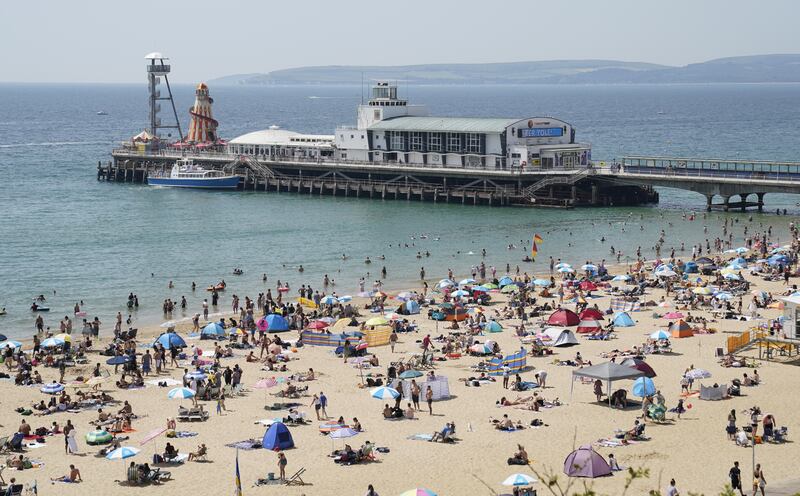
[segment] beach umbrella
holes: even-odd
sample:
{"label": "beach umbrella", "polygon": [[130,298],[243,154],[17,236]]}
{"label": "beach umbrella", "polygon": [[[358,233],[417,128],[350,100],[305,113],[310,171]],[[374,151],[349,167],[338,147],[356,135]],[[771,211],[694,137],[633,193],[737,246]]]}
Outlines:
{"label": "beach umbrella", "polygon": [[503,287],[502,286],[501,293],[507,294],[519,292],[519,287],[514,284],[510,284]]}
{"label": "beach umbrella", "polygon": [[255,389],[268,389],[274,387],[278,385],[278,381],[273,377],[273,378],[262,379],[257,382],[253,387]]}
{"label": "beach umbrella", "polygon": [[735,249],[735,252],[740,255],[748,252],[749,250],[748,248],[744,247],[739,247]]}
{"label": "beach umbrella", "polygon": [[53,348],[62,346],[65,344],[65,340],[57,339],[53,337],[54,338],[48,338],[41,342],[41,347],[44,348]]}
{"label": "beach umbrella", "polygon": [[64,390],[64,386],[62,384],[55,382],[47,384],[40,388],[40,391],[47,394],[55,394],[59,393]]}
{"label": "beach umbrella", "polygon": [[388,387],[383,386],[373,389],[370,394],[373,398],[385,400],[390,399],[395,399],[399,397],[400,393],[395,389]]}
{"label": "beach umbrella", "polygon": [[473,291],[488,292],[490,288],[489,288],[484,285],[475,285],[477,286],[473,286],[472,289]]}
{"label": "beach umbrella", "polygon": [[206,336],[210,336],[216,338],[225,336],[225,331],[223,327],[219,323],[215,322],[211,322],[202,329],[201,334]]}
{"label": "beach umbrella", "polygon": [[169,391],[167,395],[169,399],[186,399],[194,397],[196,393],[192,390],[188,388],[182,387],[178,387]]}
{"label": "beach umbrella", "polygon": [[657,271],[655,274],[659,277],[672,277],[677,276],[677,273],[670,269],[664,269],[666,270]]}
{"label": "beach umbrella", "polygon": [[471,278],[467,278],[462,280],[458,283],[460,286],[474,284],[476,283],[476,280]]}
{"label": "beach umbrella", "polygon": [[165,328],[170,329],[168,328],[173,328],[177,325],[176,324],[174,321],[170,320],[170,321],[163,322],[160,326],[161,328]]}
{"label": "beach umbrella", "polygon": [[432,491],[428,489],[422,488],[414,488],[416,489],[411,489],[404,492],[399,496],[437,496],[437,494]]}
{"label": "beach umbrella", "polygon": [[121,447],[106,455],[106,459],[111,460],[124,459],[132,457],[139,453],[140,451],[139,449],[132,447]]}
{"label": "beach umbrella", "polygon": [[365,325],[368,326],[377,326],[386,325],[390,323],[386,318],[382,316],[377,316],[379,317],[374,317],[366,321]]}
{"label": "beach umbrella", "polygon": [[590,281],[584,281],[579,284],[580,289],[584,290],[585,291],[593,291],[598,289],[598,286],[594,283]]}
{"label": "beach umbrella", "polygon": [[410,299],[415,298],[419,295],[415,292],[404,291],[397,294],[395,298],[399,300],[404,301]]}
{"label": "beach umbrella", "polygon": [[307,326],[307,329],[320,330],[329,327],[329,324],[318,320],[316,320],[312,322]]}
{"label": "beach umbrella", "polygon": [[567,267],[567,268],[571,267],[571,265],[562,261],[554,266],[556,268],[554,269],[559,269]]}
{"label": "beach umbrella", "polygon": [[727,292],[720,292],[715,295],[716,298],[720,300],[727,301],[733,299],[734,297],[731,293]]}
{"label": "beach umbrella", "polygon": [[401,320],[405,318],[406,316],[393,312],[388,314],[384,315],[385,318],[391,321]]}
{"label": "beach umbrella", "polygon": [[586,271],[595,272],[599,269],[598,268],[596,265],[592,264],[586,264],[581,267],[581,270]]}
{"label": "beach umbrella", "polygon": [[380,298],[387,297],[388,295],[388,294],[382,291],[379,290],[372,293],[371,296],[375,298]]}
{"label": "beach umbrella", "polygon": [[551,285],[551,281],[547,279],[536,279],[532,281],[535,286],[546,287],[550,287]]}
{"label": "beach umbrella", "polygon": [[710,295],[714,292],[708,287],[697,287],[692,290],[694,294],[703,295]]}
{"label": "beach umbrella", "polygon": [[513,474],[503,481],[501,485],[508,486],[525,486],[533,484],[539,482],[535,477],[524,474],[516,473],[518,474]]}
{"label": "beach umbrella", "polygon": [[486,283],[482,285],[489,290],[499,289],[499,287],[497,284],[491,283]]}
{"label": "beach umbrella", "polygon": [[207,379],[207,375],[203,372],[199,370],[193,370],[195,371],[191,371],[186,374],[186,378],[190,380],[193,379],[199,380],[203,380]]}
{"label": "beach umbrella", "polygon": [[484,330],[488,332],[493,333],[502,332],[503,328],[499,323],[493,320],[491,320],[484,326]]}
{"label": "beach umbrella", "polygon": [[123,355],[119,355],[111,358],[105,362],[109,365],[121,365],[126,363],[130,361],[131,360],[129,356]]}
{"label": "beach umbrella", "polygon": [[174,348],[186,348],[186,343],[182,337],[176,333],[172,332],[168,332],[162,334],[158,337],[154,343],[160,343],[163,347],[167,349]]}
{"label": "beach umbrella", "polygon": [[561,273],[572,273],[576,271],[570,267],[563,267],[557,270],[557,271]]}
{"label": "beach umbrella", "polygon": [[709,265],[714,263],[713,260],[707,257],[701,257],[697,259],[696,258],[695,263],[702,265]]}
{"label": "beach umbrella", "polygon": [[8,340],[10,341],[5,341],[1,343],[0,344],[0,349],[4,349],[8,347],[13,348],[20,348],[22,345],[22,343],[12,340]]}
{"label": "beach umbrella", "polygon": [[61,333],[54,336],[55,339],[60,339],[64,341],[66,343],[71,343],[72,339],[70,335],[65,333]]}
{"label": "beach umbrella", "polygon": [[666,301],[659,302],[658,305],[659,307],[666,308],[670,307],[673,305],[670,302],[665,300]]}
{"label": "beach umbrella", "polygon": [[338,299],[335,297],[331,295],[326,295],[320,299],[320,304],[331,305],[338,303]]}
{"label": "beach umbrella", "polygon": [[438,289],[443,289],[449,287],[455,286],[456,284],[455,282],[449,279],[441,279],[437,284]]}
{"label": "beach umbrella", "polygon": [[646,374],[644,376],[651,378],[657,375],[653,368],[643,360],[635,358],[629,357],[624,360],[620,363],[621,365],[636,369]]}
{"label": "beach umbrella", "polygon": [[612,281],[626,281],[624,282],[631,280],[631,277],[627,275],[618,275],[614,277],[613,276]]}
{"label": "beach umbrella", "polygon": [[507,285],[513,284],[514,282],[512,278],[508,276],[503,276],[498,282],[498,284],[501,288]]}
{"label": "beach umbrella", "polygon": [[670,339],[670,334],[667,332],[663,330],[658,330],[649,335],[650,339],[660,340]]}
{"label": "beach umbrella", "polygon": [[669,320],[675,320],[684,318],[684,315],[680,312],[676,312],[672,311],[674,312],[668,312],[663,315],[663,318]]}
{"label": "beach umbrella", "polygon": [[651,396],[655,394],[656,390],[655,386],[651,378],[645,377],[638,377],[634,382],[632,389],[633,394],[638,397],[642,397]]}
{"label": "beach umbrella", "polygon": [[91,445],[106,444],[111,442],[113,438],[113,435],[102,429],[92,431],[88,432],[85,436],[86,443]]}
{"label": "beach umbrella", "polygon": [[421,372],[417,370],[407,370],[403,372],[398,376],[402,379],[411,379],[423,376],[424,374]]}
{"label": "beach umbrella", "polygon": [[740,263],[734,262],[725,267],[732,271],[742,270],[742,269],[746,268],[746,266]]}
{"label": "beach umbrella", "polygon": [[343,439],[355,436],[359,434],[359,432],[349,427],[339,429],[335,430],[328,435],[332,439]]}
{"label": "beach umbrella", "polygon": [[352,301],[353,297],[349,295],[345,295],[338,297],[338,301],[341,303],[346,303]]}
{"label": "beach umbrella", "polygon": [[243,335],[247,334],[247,333],[244,329],[238,328],[230,328],[228,334],[231,335],[243,336]]}
{"label": "beach umbrella", "polygon": [[451,296],[456,297],[470,296],[470,292],[463,290],[459,289],[451,294]]}
{"label": "beach umbrella", "polygon": [[271,314],[266,317],[267,328],[268,332],[273,333],[280,332],[284,332],[289,330],[289,325],[287,320],[282,316],[278,314]]}
{"label": "beach umbrella", "polygon": [[710,372],[706,370],[702,369],[691,369],[684,375],[687,377],[695,380],[709,378],[712,376]]}
{"label": "beach umbrella", "polygon": [[7,340],[7,336],[6,336],[2,334],[0,334],[0,342],[5,341]]}
{"label": "beach umbrella", "polygon": [[736,274],[732,273],[727,273],[723,275],[723,278],[729,280],[740,280],[740,276]]}

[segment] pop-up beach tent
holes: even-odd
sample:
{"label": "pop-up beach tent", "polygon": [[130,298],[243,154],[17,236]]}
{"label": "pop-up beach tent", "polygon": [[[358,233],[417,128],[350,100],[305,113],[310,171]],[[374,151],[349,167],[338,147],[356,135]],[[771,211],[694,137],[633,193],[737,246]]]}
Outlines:
{"label": "pop-up beach tent", "polygon": [[294,443],[288,428],[282,422],[274,422],[265,433],[262,440],[262,447],[269,450],[278,451],[289,449],[294,447]]}
{"label": "pop-up beach tent", "polygon": [[605,363],[583,368],[573,370],[572,375],[572,384],[570,393],[570,397],[574,388],[574,382],[576,377],[587,377],[593,379],[598,379],[606,383],[606,390],[608,394],[609,405],[611,401],[611,383],[619,380],[634,379],[645,376],[645,373],[635,368],[625,366],[612,362]]}
{"label": "pop-up beach tent", "polygon": [[589,445],[584,445],[569,454],[565,460],[564,465],[564,473],[570,477],[585,477],[592,478],[610,475],[612,472],[610,467],[606,460]]}

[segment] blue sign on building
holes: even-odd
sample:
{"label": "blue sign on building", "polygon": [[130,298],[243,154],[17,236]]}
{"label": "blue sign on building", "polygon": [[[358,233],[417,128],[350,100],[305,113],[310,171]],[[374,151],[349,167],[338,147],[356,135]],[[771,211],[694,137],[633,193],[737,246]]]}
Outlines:
{"label": "blue sign on building", "polygon": [[525,138],[555,137],[559,137],[563,136],[563,128],[559,127],[554,127],[550,128],[526,128],[520,129],[520,137]]}

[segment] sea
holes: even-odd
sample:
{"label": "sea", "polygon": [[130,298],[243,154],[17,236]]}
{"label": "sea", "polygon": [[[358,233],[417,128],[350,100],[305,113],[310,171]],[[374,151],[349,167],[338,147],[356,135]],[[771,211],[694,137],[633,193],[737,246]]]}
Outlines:
{"label": "sea", "polygon": [[[588,261],[612,260],[610,246],[623,252],[622,262],[631,260],[638,247],[649,258],[662,229],[666,231],[665,253],[672,247],[687,256],[692,245],[720,235],[724,217],[756,231],[769,224],[786,239],[786,227],[800,212],[795,195],[767,194],[765,213],[704,213],[705,197],[691,192],[661,189],[659,205],[561,210],[424,203],[402,200],[372,200],[285,193],[188,191],[96,181],[96,163],[109,160],[112,147],[143,130],[148,120],[146,83],[129,85],[41,84],[0,84],[0,309],[0,334],[19,339],[33,335],[35,314],[29,310],[34,296],[46,296],[45,325],[53,328],[81,302],[88,317],[102,320],[102,334],[110,332],[117,312],[132,318],[134,328],[190,318],[208,295],[204,288],[223,279],[229,284],[220,302],[226,310],[233,294],[252,297],[288,280],[294,296],[301,283],[322,291],[325,274],[334,282],[326,291],[354,295],[363,276],[369,288],[386,267],[385,288],[418,288],[421,267],[434,283],[452,269],[458,277],[466,277],[481,260],[505,274],[507,263],[512,272],[546,273],[550,256],[579,265]],[[613,85],[569,86],[400,86],[401,96],[429,106],[432,115],[521,117],[552,115],[576,125],[578,140],[592,142],[594,160],[611,160],[628,154],[796,161],[800,136],[800,84]],[[229,138],[274,125],[301,132],[331,134],[337,124],[353,124],[363,93],[361,86],[223,86],[210,88],[221,137]],[[185,130],[194,96],[193,85],[173,85],[178,113]],[[521,262],[534,232],[543,238],[535,264]],[[166,317],[161,313],[164,299],[180,300],[184,295],[189,307]],[[141,306],[132,314],[126,306],[128,293],[137,294]],[[775,216],[775,210],[786,208],[789,216]],[[235,266],[245,274],[232,276]]]}

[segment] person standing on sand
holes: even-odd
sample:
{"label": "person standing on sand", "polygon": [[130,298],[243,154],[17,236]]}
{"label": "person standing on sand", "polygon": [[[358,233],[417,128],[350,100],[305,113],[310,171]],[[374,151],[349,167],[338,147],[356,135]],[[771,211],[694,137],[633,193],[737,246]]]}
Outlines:
{"label": "person standing on sand", "polygon": [[321,407],[319,401],[319,396],[315,394],[314,394],[311,402],[309,406],[313,406],[316,414],[317,420],[322,420],[320,416],[320,409]]}
{"label": "person standing on sand", "polygon": [[398,336],[395,329],[393,329],[391,334],[389,338],[390,348],[392,353],[396,352],[395,351],[395,347],[398,340]]}
{"label": "person standing on sand", "polygon": [[285,481],[286,479],[285,469],[288,462],[286,458],[284,453],[278,453],[278,460],[277,464],[279,469],[279,477],[281,481]]}
{"label": "person standing on sand", "polygon": [[367,491],[365,494],[365,496],[379,496],[377,492],[375,490],[372,484],[369,484],[368,487]]}
{"label": "person standing on sand", "polygon": [[326,409],[328,401],[326,396],[325,396],[324,392],[321,391],[319,397],[319,403],[322,414],[326,420],[328,416]]}
{"label": "person standing on sand", "polygon": [[676,487],[676,483],[675,479],[671,479],[670,483],[665,493],[665,496],[680,496],[680,494],[677,489]]}
{"label": "person standing on sand", "polygon": [[758,490],[760,490],[761,496],[765,496],[765,490],[766,482],[763,471],[761,468],[761,464],[757,464],[754,471],[753,488],[753,496],[757,496]]}
{"label": "person standing on sand", "polygon": [[432,386],[428,386],[426,392],[426,399],[429,409],[429,414],[432,415],[432,409],[433,393],[431,387]]}
{"label": "person standing on sand", "polygon": [[738,489],[740,493],[740,496],[745,496],[743,490],[741,480],[741,470],[739,467],[739,462],[735,461],[733,466],[729,471],[729,476],[731,483],[731,489],[734,490]]}
{"label": "person standing on sand", "polygon": [[411,395],[412,403],[415,409],[419,411],[421,406],[419,404],[420,388],[413,378],[412,380],[411,385]]}

